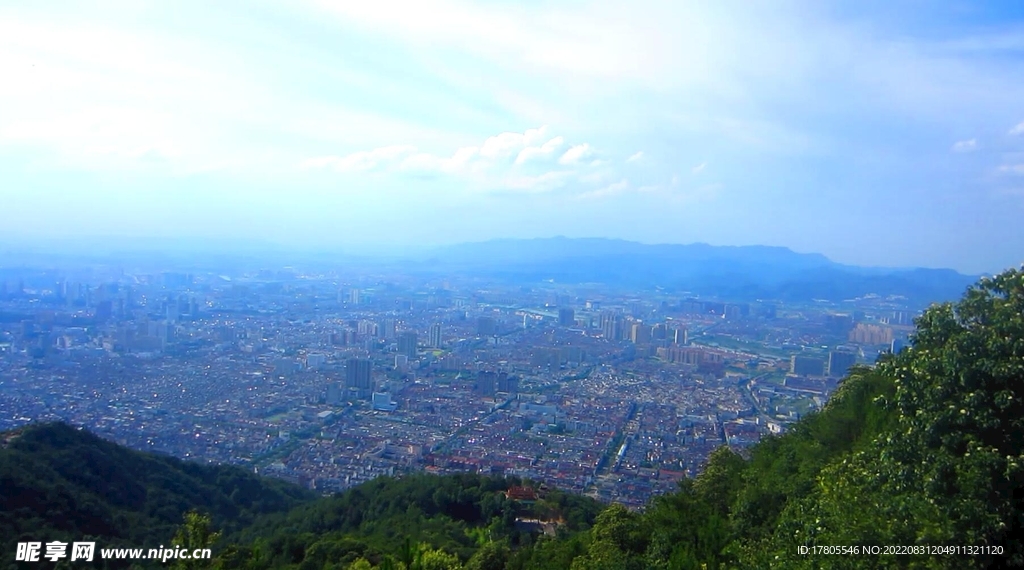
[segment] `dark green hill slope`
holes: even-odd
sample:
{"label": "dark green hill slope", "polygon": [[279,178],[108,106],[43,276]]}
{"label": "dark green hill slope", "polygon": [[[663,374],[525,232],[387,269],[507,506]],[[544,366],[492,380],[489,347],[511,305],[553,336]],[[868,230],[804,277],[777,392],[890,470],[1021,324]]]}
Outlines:
{"label": "dark green hill slope", "polygon": [[530,484],[514,478],[495,478],[469,474],[442,476],[419,474],[396,479],[383,477],[317,502],[301,506],[286,515],[266,517],[240,535],[241,546],[230,548],[222,556],[224,567],[249,569],[294,567],[303,569],[342,568],[360,558],[383,564],[410,565],[426,553],[438,553],[452,557],[451,562],[477,560],[489,552],[504,560],[511,548],[528,547],[540,532],[536,525],[524,524],[523,520],[551,521],[550,529],[562,535],[571,535],[590,527],[604,506],[591,499],[551,489],[539,490],[535,501],[509,500],[505,493],[510,487]]}
{"label": "dark green hill slope", "polygon": [[237,467],[199,465],[164,456],[137,452],[104,440],[88,432],[63,424],[40,424],[0,435],[0,549],[13,558],[15,541],[81,540],[85,537],[95,537],[98,546],[157,547],[170,541],[187,510],[197,509],[210,514],[215,526],[230,530],[248,525],[259,515],[285,511],[315,498],[312,493],[281,481],[263,478]]}

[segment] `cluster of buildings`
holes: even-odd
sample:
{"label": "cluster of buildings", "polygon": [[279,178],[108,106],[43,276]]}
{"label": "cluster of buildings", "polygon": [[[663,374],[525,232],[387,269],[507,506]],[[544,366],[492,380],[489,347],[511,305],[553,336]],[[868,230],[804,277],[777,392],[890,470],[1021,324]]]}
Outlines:
{"label": "cluster of buildings", "polygon": [[62,420],[81,425],[131,447],[202,461],[238,464],[330,493],[380,476],[420,470],[515,475],[636,507],[699,472],[709,453],[721,445],[746,447],[822,405],[854,364],[871,362],[881,351],[897,349],[912,329],[912,312],[892,300],[860,299],[841,305],[788,306],[780,303],[729,303],[655,291],[617,293],[590,286],[483,286],[479,280],[445,281],[411,275],[374,275],[291,269],[219,273],[116,271],[75,277],[54,271],[30,273],[0,287],[0,430],[38,421]]}

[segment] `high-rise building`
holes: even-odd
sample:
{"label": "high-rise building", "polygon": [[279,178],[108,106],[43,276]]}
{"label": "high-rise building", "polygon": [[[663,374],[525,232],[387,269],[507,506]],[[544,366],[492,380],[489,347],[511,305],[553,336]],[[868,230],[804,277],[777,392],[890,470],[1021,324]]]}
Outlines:
{"label": "high-rise building", "polygon": [[622,340],[623,334],[623,322],[621,317],[616,316],[605,319],[602,325],[602,333],[605,338],[612,341],[617,341]]}
{"label": "high-rise building", "polygon": [[386,340],[392,340],[396,338],[397,333],[396,320],[388,318],[390,319],[383,319],[379,326],[379,335]]}
{"label": "high-rise building", "polygon": [[899,325],[905,326],[913,325],[914,315],[911,311],[900,310],[898,311],[894,311],[889,323]]}
{"label": "high-rise building", "polygon": [[493,371],[482,371],[478,373],[476,385],[477,391],[484,396],[494,396],[497,390],[497,380],[498,374]]}
{"label": "high-rise building", "polygon": [[358,333],[361,337],[370,336],[378,336],[379,332],[378,324],[367,320],[362,320],[357,322],[358,329]]}
{"label": "high-rise building", "polygon": [[657,348],[655,353],[658,357],[670,362],[693,365],[701,365],[707,358],[709,361],[713,360],[712,354],[701,348],[675,346]]}
{"label": "high-rise building", "polygon": [[415,359],[417,356],[418,342],[418,336],[416,332],[410,331],[399,333],[398,338],[398,353],[405,355],[411,360]]}
{"label": "high-rise building", "polygon": [[97,321],[107,321],[112,317],[113,311],[113,303],[109,300],[104,300],[97,303],[95,311],[95,317]]}
{"label": "high-rise building", "polygon": [[353,358],[346,361],[346,389],[357,392],[357,397],[363,399],[368,398],[373,390],[371,374],[371,361],[367,359]]}
{"label": "high-rise building", "polygon": [[489,316],[480,316],[477,320],[477,334],[480,336],[493,336],[496,332],[496,323],[494,318]]}
{"label": "high-rise building", "polygon": [[651,327],[642,323],[638,322],[632,325],[631,329],[630,340],[635,344],[648,344],[651,340]]}
{"label": "high-rise building", "polygon": [[904,341],[900,338],[894,338],[891,343],[890,347],[890,351],[894,354],[898,354],[905,346]]}
{"label": "high-rise building", "polygon": [[825,361],[819,358],[795,355],[791,357],[790,374],[802,376],[823,376]]}
{"label": "high-rise building", "polygon": [[497,391],[511,394],[518,392],[518,377],[511,375],[504,371],[500,371],[497,376]]}
{"label": "high-rise building", "polygon": [[830,314],[825,316],[825,325],[830,334],[838,336],[843,336],[848,335],[850,331],[855,325],[853,317],[848,314]]}
{"label": "high-rise building", "polygon": [[883,326],[860,323],[855,326],[849,333],[848,338],[850,342],[861,344],[880,345],[889,345],[892,341],[894,337],[892,328]]}
{"label": "high-rise building", "polygon": [[308,353],[305,358],[305,365],[307,369],[314,370],[323,366],[327,361],[327,356],[322,353]]}
{"label": "high-rise building", "polygon": [[327,385],[326,402],[330,405],[337,405],[341,403],[343,391],[337,382],[332,382]]}
{"label": "high-rise building", "polygon": [[667,325],[663,323],[658,324],[653,326],[651,332],[652,340],[657,341],[663,341],[667,339],[668,335],[668,329]]}
{"label": "high-rise building", "polygon": [[274,361],[274,373],[279,376],[288,376],[294,373],[299,367],[299,362],[292,358],[279,358]]}
{"label": "high-rise building", "polygon": [[583,361],[584,354],[580,346],[561,346],[561,360],[574,365],[579,364]]}
{"label": "high-rise building", "polygon": [[673,337],[673,342],[678,345],[683,346],[688,344],[688,336],[687,329],[683,327],[674,330]]}
{"label": "high-rise building", "polygon": [[565,327],[570,327],[575,326],[575,313],[574,309],[570,308],[560,308],[558,312],[559,325]]}
{"label": "high-rise building", "polygon": [[430,328],[428,334],[428,346],[435,348],[442,348],[442,327],[440,323],[434,323]]}
{"label": "high-rise building", "polygon": [[170,323],[177,323],[179,316],[179,303],[177,299],[169,299],[166,305],[166,320]]}
{"label": "high-rise building", "polygon": [[170,340],[173,330],[166,321],[150,321],[147,326],[148,326],[147,332],[149,337],[157,338],[162,343],[166,344]]}
{"label": "high-rise building", "polygon": [[560,348],[544,348],[540,347],[534,349],[531,360],[531,364],[536,367],[558,369],[561,363],[561,358],[562,354]]}
{"label": "high-rise building", "polygon": [[372,395],[371,404],[373,409],[379,411],[392,411],[397,408],[397,404],[391,401],[390,393],[384,392],[374,392]]}
{"label": "high-rise building", "polygon": [[829,354],[828,369],[828,375],[837,378],[845,377],[851,367],[855,366],[857,357],[856,353],[845,351],[831,351]]}

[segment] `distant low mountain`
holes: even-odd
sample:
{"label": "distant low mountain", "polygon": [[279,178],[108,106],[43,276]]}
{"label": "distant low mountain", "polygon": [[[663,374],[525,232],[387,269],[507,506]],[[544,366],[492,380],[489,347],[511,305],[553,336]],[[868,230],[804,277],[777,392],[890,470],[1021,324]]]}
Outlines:
{"label": "distant low mountain", "polygon": [[776,299],[786,301],[805,301],[816,299],[839,301],[871,294],[886,296],[898,295],[918,303],[955,299],[978,278],[946,269],[898,268],[868,268],[838,264],[819,254],[802,254],[783,247],[753,246],[713,246],[706,244],[665,244],[651,245],[619,240],[595,238],[575,239],[558,237],[532,240],[505,239],[443,247],[431,252],[423,269],[438,272],[462,272],[511,281],[534,282],[549,280],[564,283],[600,283],[611,286],[652,287],[734,299]]}

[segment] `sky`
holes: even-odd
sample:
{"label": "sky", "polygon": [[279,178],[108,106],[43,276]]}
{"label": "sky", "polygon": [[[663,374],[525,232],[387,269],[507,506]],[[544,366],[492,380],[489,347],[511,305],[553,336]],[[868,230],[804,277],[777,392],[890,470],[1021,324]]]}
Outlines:
{"label": "sky", "polygon": [[713,2],[459,1],[336,0],[165,2],[101,1],[0,3],[0,239],[12,243],[52,240],[182,238],[212,245],[250,240],[292,247],[365,251],[377,248],[408,248],[501,238],[608,237],[644,242],[783,246],[858,265],[948,267],[971,273],[998,271],[1024,261],[1024,3],[722,0]]}

